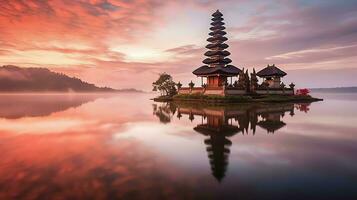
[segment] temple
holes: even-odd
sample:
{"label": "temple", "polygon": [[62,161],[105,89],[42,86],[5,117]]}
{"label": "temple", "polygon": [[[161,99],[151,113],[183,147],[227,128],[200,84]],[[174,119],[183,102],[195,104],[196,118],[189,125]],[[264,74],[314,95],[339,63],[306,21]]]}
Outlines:
{"label": "temple", "polygon": [[229,46],[223,42],[228,40],[225,36],[226,34],[223,20],[222,13],[217,10],[212,16],[213,16],[210,30],[212,31],[209,33],[210,37],[206,40],[210,43],[205,47],[209,50],[204,54],[207,58],[203,60],[204,65],[193,71],[193,75],[194,74],[201,78],[205,77],[207,80],[206,86],[206,90],[213,89],[221,88],[227,81],[227,77],[238,76],[241,70],[236,67],[232,65],[228,65],[233,61],[226,57],[230,55],[230,52],[226,50]]}
{"label": "temple", "polygon": [[281,78],[288,74],[285,73],[285,72],[275,66],[275,64],[271,65],[269,65],[265,68],[261,70],[256,75],[264,79],[263,82],[263,83],[267,85],[267,87],[274,88],[280,88],[281,86]]}
{"label": "temple", "polygon": [[[227,96],[230,95],[261,94],[294,94],[294,84],[290,84],[288,89],[286,86],[281,80],[281,78],[288,74],[274,65],[269,65],[257,73],[255,73],[255,68],[249,77],[248,70],[244,71],[244,67],[242,70],[232,65],[231,66],[232,60],[227,57],[231,54],[227,49],[229,46],[224,42],[228,41],[225,30],[223,14],[218,10],[212,14],[212,20],[208,39],[206,40],[210,43],[205,47],[208,49],[204,56],[208,57],[203,60],[204,65],[194,70],[193,74],[201,78],[201,87],[194,87],[195,84],[191,81],[188,87],[178,87],[178,94],[192,94],[215,95]],[[262,83],[260,85],[257,76],[263,79]],[[233,78],[237,79],[233,82]]]}

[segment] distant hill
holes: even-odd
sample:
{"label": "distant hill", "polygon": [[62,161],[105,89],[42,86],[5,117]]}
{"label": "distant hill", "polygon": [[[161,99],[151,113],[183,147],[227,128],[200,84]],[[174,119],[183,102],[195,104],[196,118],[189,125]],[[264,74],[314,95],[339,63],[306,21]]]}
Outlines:
{"label": "distant hill", "polygon": [[97,87],[96,85],[89,83],[83,81],[78,78],[66,76],[65,74],[53,72],[45,68],[23,68],[16,66],[11,65],[7,65],[0,67],[0,92],[127,92],[140,92],[134,89],[130,89],[116,90],[111,88],[105,87]]}
{"label": "distant hill", "polygon": [[357,87],[337,87],[333,88],[315,88],[309,89],[313,92],[317,92],[330,93],[357,93]]}
{"label": "distant hill", "polygon": [[119,92],[136,93],[144,93],[144,91],[135,89],[133,88],[129,88],[125,89],[121,89],[115,90]]}
{"label": "distant hill", "polygon": [[8,65],[0,67],[0,92],[24,92],[31,91],[35,92],[39,91],[43,92],[47,91],[66,92],[70,91],[77,92],[92,92],[115,91],[114,89],[108,88],[104,88],[98,87],[93,84],[88,83],[81,80],[77,78],[73,78],[68,76],[64,74],[53,72],[45,68],[23,68],[11,65]]}

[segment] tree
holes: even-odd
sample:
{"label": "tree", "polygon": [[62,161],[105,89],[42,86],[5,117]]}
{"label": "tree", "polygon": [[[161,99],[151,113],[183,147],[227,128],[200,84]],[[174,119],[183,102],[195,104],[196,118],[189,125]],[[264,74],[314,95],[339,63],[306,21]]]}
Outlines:
{"label": "tree", "polygon": [[153,91],[160,91],[162,97],[163,96],[175,96],[173,95],[177,94],[176,83],[172,80],[172,76],[164,72],[165,73],[159,74],[159,79],[152,83],[153,89]]}

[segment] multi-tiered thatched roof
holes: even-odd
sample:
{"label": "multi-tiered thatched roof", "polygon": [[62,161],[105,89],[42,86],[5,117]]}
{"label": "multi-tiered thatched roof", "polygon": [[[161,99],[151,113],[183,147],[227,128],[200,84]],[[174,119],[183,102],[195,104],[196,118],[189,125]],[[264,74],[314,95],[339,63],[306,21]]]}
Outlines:
{"label": "multi-tiered thatched roof", "polygon": [[209,33],[210,37],[206,40],[210,43],[205,47],[209,50],[204,54],[207,58],[203,60],[204,66],[198,68],[192,73],[198,76],[219,75],[233,76],[237,76],[241,70],[236,67],[232,65],[228,65],[233,61],[227,57],[231,53],[226,50],[229,46],[223,42],[229,40],[225,36],[226,34],[223,19],[223,14],[218,10],[212,14],[213,18],[212,19],[213,22],[211,23],[212,27],[210,28],[211,32]]}
{"label": "multi-tiered thatched roof", "polygon": [[276,67],[274,63],[273,65],[269,65],[265,68],[261,70],[258,73],[257,71],[257,76],[264,78],[265,77],[275,76],[282,77],[288,74],[277,67]]}

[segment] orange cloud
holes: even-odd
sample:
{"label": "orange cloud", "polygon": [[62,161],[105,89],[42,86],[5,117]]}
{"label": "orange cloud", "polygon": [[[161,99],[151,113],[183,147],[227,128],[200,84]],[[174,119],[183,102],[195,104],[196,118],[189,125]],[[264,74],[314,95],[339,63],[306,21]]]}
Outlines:
{"label": "orange cloud", "polygon": [[[355,44],[357,19],[353,15],[357,6],[354,2],[344,4],[331,1],[315,4],[276,1],[268,2],[240,0],[208,1],[191,0],[185,2],[174,0],[170,1],[148,0],[91,0],[69,1],[64,0],[44,1],[29,0],[29,1],[15,0],[11,1],[3,1],[0,6],[0,65],[11,64],[22,66],[47,67],[101,86],[109,86],[117,88],[130,87],[149,89],[152,82],[160,72],[169,72],[185,83],[195,78],[190,72],[202,64],[205,42],[207,35],[211,12],[218,8],[222,9],[225,15],[230,48],[234,65],[251,69],[255,67],[259,69],[269,63],[275,63],[285,70],[303,68],[338,68],[342,66],[348,68],[357,68],[353,63],[357,55],[350,50],[346,56],[339,51],[326,53],[322,51],[282,59],[278,57],[294,52],[304,52],[313,49],[339,48]],[[346,59],[350,60],[347,64]]]}
{"label": "orange cloud", "polygon": [[[78,76],[83,79],[92,81],[100,85],[110,85],[114,87],[121,85],[118,76],[106,82],[101,82],[104,76],[111,74],[113,70],[118,71],[135,70],[145,64],[138,63],[141,66],[130,67],[136,63],[128,63],[124,61],[124,54],[110,49],[113,44],[131,43],[138,37],[156,26],[152,25],[160,22],[159,18],[155,18],[155,10],[161,6],[160,1],[143,0],[131,1],[54,1],[47,2],[39,1],[19,1],[9,1],[1,3],[0,28],[0,39],[1,43],[0,50],[0,63],[7,64],[16,64],[22,66],[39,66],[50,67],[55,70]],[[94,77],[101,73],[103,77]],[[119,82],[118,84],[112,84],[115,80]],[[92,78],[91,74],[96,74]],[[92,73],[93,70],[98,73]]]}

